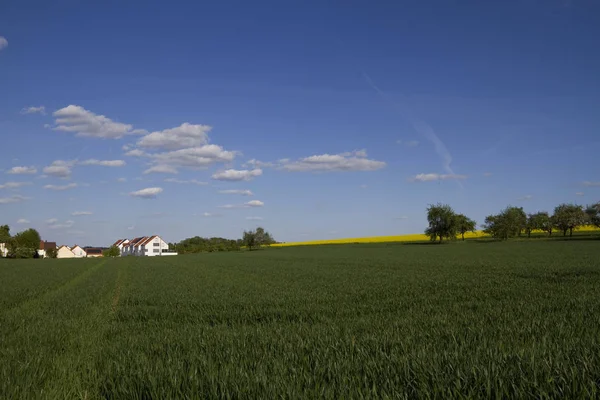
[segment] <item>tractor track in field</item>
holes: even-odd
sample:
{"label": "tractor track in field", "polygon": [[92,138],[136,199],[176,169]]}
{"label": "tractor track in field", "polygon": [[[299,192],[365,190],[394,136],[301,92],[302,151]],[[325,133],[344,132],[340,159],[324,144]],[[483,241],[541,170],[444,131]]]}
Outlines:
{"label": "tractor track in field", "polygon": [[100,269],[105,264],[106,260],[103,260],[80,273],[64,283],[54,288],[39,295],[26,300],[2,311],[1,314],[8,314],[12,312],[21,312],[33,309],[39,304],[43,303],[75,287],[84,281]]}

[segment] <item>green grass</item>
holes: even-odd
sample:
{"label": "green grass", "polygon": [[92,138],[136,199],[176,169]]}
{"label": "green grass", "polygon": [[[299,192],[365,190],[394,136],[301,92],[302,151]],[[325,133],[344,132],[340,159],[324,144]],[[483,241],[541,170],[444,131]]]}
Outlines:
{"label": "green grass", "polygon": [[399,244],[372,244],[274,249],[267,251],[207,254],[173,257],[72,260],[0,260],[0,398],[197,398],[201,397],[258,398],[373,397],[600,398],[600,240],[536,241],[470,242],[445,245]]}

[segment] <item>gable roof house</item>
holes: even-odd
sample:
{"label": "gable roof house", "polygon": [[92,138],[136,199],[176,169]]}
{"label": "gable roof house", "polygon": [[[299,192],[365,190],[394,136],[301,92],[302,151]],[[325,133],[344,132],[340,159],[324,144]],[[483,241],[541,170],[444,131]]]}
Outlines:
{"label": "gable roof house", "polygon": [[125,255],[123,254],[126,250],[127,246],[128,245],[130,241],[127,239],[120,239],[111,245],[118,248],[120,252],[120,255]]}
{"label": "gable roof house", "polygon": [[84,249],[86,253],[88,258],[94,258],[103,257],[103,249],[101,248],[95,248],[87,247]]}
{"label": "gable roof house", "polygon": [[[126,243],[121,250],[121,256],[133,255],[138,256],[154,256],[173,255],[177,255],[177,253],[169,251],[169,245],[159,235],[155,235],[151,236],[137,237]],[[113,245],[118,246],[120,241],[118,241]]]}
{"label": "gable roof house", "polygon": [[41,257],[47,257],[46,252],[51,249],[56,249],[57,247],[56,242],[49,242],[40,240],[40,243],[38,251],[38,255]]}
{"label": "gable roof house", "polygon": [[76,257],[80,258],[87,257],[87,254],[85,250],[81,247],[77,245],[76,245],[72,247],[71,250],[75,255]]}
{"label": "gable roof house", "polygon": [[75,253],[72,252],[69,246],[63,245],[58,248],[57,253],[57,258],[74,258],[76,257]]}

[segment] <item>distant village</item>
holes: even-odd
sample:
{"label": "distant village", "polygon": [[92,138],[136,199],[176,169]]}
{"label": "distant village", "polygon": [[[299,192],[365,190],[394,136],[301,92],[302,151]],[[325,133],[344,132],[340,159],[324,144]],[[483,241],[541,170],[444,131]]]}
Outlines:
{"label": "distant village", "polygon": [[[171,256],[179,254],[169,249],[169,244],[157,235],[133,238],[132,240],[126,239],[119,239],[110,247],[94,247],[74,245],[73,246],[63,245],[57,246],[56,242],[52,242],[40,240],[39,247],[37,254],[39,258],[91,258],[102,257],[106,255],[115,256]],[[6,258],[8,251],[7,247],[4,243],[0,243],[0,255]]]}

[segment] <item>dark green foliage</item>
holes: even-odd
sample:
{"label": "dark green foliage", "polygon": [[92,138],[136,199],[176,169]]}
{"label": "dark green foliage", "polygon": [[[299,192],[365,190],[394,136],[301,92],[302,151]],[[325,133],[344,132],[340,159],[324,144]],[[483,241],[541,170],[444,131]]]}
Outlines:
{"label": "dark green foliage", "polygon": [[485,227],[484,231],[495,238],[505,240],[512,237],[520,236],[521,232],[527,228],[527,216],[521,207],[515,207],[509,206],[499,214],[486,217],[485,222]]}
{"label": "dark green foliage", "polygon": [[429,236],[432,241],[436,241],[439,237],[440,244],[444,238],[451,239],[455,238],[457,231],[457,221],[456,216],[452,208],[448,205],[438,203],[437,205],[430,205],[427,209],[427,217],[429,225],[425,230],[425,234]]}
{"label": "dark green foliage", "polygon": [[552,223],[551,218],[547,212],[540,212],[528,215],[527,220],[526,228],[525,230],[529,238],[531,236],[531,232],[535,230],[541,230],[547,232],[551,235],[552,229]]}
{"label": "dark green foliage", "polygon": [[45,253],[47,258],[57,258],[57,249],[55,248],[51,248],[45,251]]}
{"label": "dark green foliage", "polygon": [[600,202],[595,204],[591,205],[586,208],[586,215],[589,223],[596,226],[596,227],[600,227]]}
{"label": "dark green foliage", "polygon": [[176,244],[169,244],[169,248],[173,249],[180,254],[208,252],[227,251],[239,251],[241,246],[241,241],[214,237],[212,238],[204,238],[196,236],[196,237],[186,239]]}
{"label": "dark green foliage", "polygon": [[120,252],[119,248],[115,246],[111,246],[111,247],[103,251],[103,256],[106,257],[118,257],[120,256]]}
{"label": "dark green foliage", "polygon": [[250,250],[275,243],[275,242],[269,233],[265,231],[263,227],[259,227],[253,231],[244,231],[242,241],[243,245],[247,247],[249,251]]}
{"label": "dark green foliage", "polygon": [[474,232],[476,228],[476,222],[462,214],[458,214],[455,216],[456,220],[457,231],[462,237],[463,242],[464,240],[464,234],[468,232]]}
{"label": "dark green foliage", "polygon": [[37,252],[40,242],[40,234],[34,229],[28,229],[17,234],[7,242],[8,253],[8,257],[13,258],[37,258],[38,254]]}
{"label": "dark green foliage", "polygon": [[554,223],[557,228],[563,232],[563,236],[566,236],[568,230],[572,237],[573,230],[579,226],[584,225],[586,221],[586,215],[582,207],[574,204],[561,204],[555,208],[553,218]]}
{"label": "dark green foliage", "polygon": [[0,243],[8,243],[11,237],[10,232],[10,227],[7,225],[4,225],[0,226]]}
{"label": "dark green foliage", "polygon": [[389,244],[302,247],[253,252],[224,253],[185,257],[130,257],[114,259],[0,261],[0,399],[53,398],[155,398],[433,398],[598,398],[600,377],[600,313],[600,260],[597,256],[600,244],[597,240],[537,241],[440,246]]}

